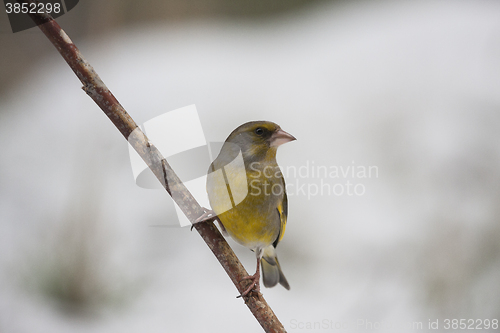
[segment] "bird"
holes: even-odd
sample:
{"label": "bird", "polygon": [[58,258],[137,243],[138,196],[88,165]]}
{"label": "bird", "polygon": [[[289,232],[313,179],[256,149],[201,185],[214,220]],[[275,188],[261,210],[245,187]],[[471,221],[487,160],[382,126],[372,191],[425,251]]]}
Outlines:
{"label": "bird", "polygon": [[219,219],[219,225],[223,234],[232,238],[238,243],[248,248],[255,253],[257,261],[256,273],[245,277],[239,282],[250,279],[251,283],[238,297],[245,297],[253,290],[260,292],[260,267],[262,267],[263,282],[265,287],[273,287],[279,283],[289,291],[290,286],[281,269],[280,263],[277,258],[276,247],[283,238],[287,222],[288,212],[288,203],[284,179],[276,160],[277,148],[285,143],[296,140],[294,136],[286,132],[277,124],[269,121],[252,121],[243,124],[235,129],[225,141],[217,158],[213,161],[208,170],[206,187],[211,210],[205,209],[205,213],[197,219],[195,223],[205,221],[216,215]]}

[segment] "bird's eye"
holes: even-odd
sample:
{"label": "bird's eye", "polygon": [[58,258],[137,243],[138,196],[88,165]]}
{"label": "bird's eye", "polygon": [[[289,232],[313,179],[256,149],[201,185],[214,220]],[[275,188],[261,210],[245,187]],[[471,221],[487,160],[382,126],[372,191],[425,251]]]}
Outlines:
{"label": "bird's eye", "polygon": [[259,136],[263,134],[264,132],[265,131],[261,128],[259,127],[257,128],[256,128],[254,132],[255,132],[255,134],[259,135]]}

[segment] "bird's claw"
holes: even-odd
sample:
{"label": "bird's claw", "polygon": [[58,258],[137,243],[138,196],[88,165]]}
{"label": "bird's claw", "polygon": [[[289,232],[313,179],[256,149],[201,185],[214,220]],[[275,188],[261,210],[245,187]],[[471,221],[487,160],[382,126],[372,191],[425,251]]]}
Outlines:
{"label": "bird's claw", "polygon": [[[239,298],[247,296],[251,291],[255,291],[256,293],[260,292],[260,286],[259,282],[260,278],[260,275],[256,274],[252,275],[250,275],[245,277],[240,280],[240,282],[244,280],[252,280],[252,282],[243,293],[240,293],[242,294],[236,297]],[[255,286],[255,290],[254,288]]]}
{"label": "bird's claw", "polygon": [[191,232],[195,225],[195,224],[203,222],[215,216],[217,216],[216,215],[213,210],[208,209],[203,207],[204,213],[194,221],[191,227]]}

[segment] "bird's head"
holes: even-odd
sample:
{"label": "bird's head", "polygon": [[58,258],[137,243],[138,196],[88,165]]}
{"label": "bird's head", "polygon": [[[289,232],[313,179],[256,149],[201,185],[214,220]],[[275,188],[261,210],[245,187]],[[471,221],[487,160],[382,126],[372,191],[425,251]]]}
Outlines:
{"label": "bird's head", "polygon": [[237,145],[242,152],[245,161],[258,161],[264,159],[276,157],[276,151],[279,146],[290,141],[296,140],[297,139],[280,128],[280,126],[272,122],[266,121],[252,121],[244,124],[235,129],[226,140],[226,142]]}

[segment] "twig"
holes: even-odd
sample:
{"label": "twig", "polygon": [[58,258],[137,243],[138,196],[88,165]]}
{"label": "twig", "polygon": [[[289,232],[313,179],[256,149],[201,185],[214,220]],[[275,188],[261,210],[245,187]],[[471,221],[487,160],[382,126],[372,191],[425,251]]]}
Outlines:
{"label": "twig", "polygon": [[[154,145],[150,144],[148,139],[106,86],[70,39],[53,18],[46,14],[29,14],[34,21],[59,52],[83,84],[83,89],[103,111],[143,159],[191,222],[203,214],[203,209],[187,189]],[[220,263],[240,293],[244,291],[249,284],[246,280],[240,285],[240,281],[248,274],[228,244],[213,223],[213,217],[210,222],[194,224],[194,226]],[[260,293],[251,293],[250,297],[245,297],[245,303],[266,332],[286,332],[283,326]],[[31,3],[31,0],[16,0],[21,3]]]}

